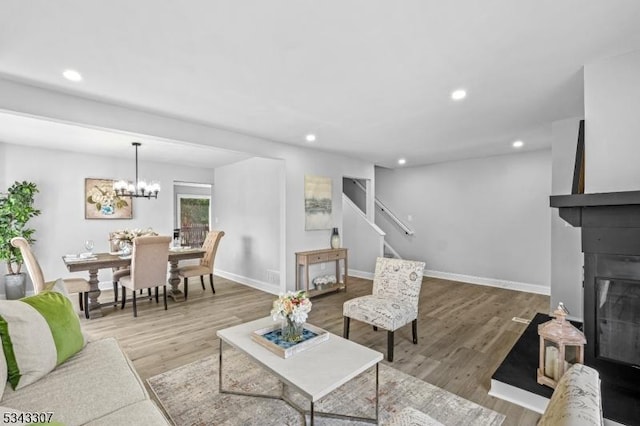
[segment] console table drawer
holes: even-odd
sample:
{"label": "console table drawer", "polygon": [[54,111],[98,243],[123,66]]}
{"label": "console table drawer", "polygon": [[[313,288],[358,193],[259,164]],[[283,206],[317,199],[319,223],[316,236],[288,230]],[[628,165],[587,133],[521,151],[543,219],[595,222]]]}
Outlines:
{"label": "console table drawer", "polygon": [[329,260],[344,259],[346,256],[346,251],[342,250],[337,252],[332,252],[327,255]]}
{"label": "console table drawer", "polygon": [[314,255],[309,257],[308,260],[309,263],[317,263],[324,262],[328,261],[329,257],[329,255],[327,254],[317,254],[319,255]]}
{"label": "console table drawer", "polygon": [[[322,249],[296,253],[296,290],[306,290],[310,297],[333,291],[338,291],[343,288],[346,292],[348,273],[347,248],[338,248],[334,249]],[[310,265],[316,264],[326,262],[331,262],[335,263],[335,271],[336,283],[323,288],[310,288],[310,277],[309,271]],[[300,275],[300,267],[302,267],[302,271],[305,279],[301,284]],[[341,278],[341,272],[340,263],[342,262],[344,266],[344,272]]]}

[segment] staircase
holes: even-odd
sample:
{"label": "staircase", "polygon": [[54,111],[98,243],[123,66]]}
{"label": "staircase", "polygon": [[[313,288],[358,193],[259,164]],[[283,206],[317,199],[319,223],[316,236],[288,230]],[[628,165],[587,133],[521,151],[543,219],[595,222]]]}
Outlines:
{"label": "staircase", "polygon": [[[363,210],[364,205],[363,196],[366,198],[366,188],[364,184],[356,179],[344,179],[343,208],[349,210],[350,215],[352,209],[358,216],[360,222],[367,223],[371,230],[379,236],[380,242],[380,249],[376,256],[381,256],[389,258],[402,258],[400,254],[385,240],[386,233],[368,218]],[[404,233],[407,237],[414,235],[414,231],[403,222],[376,196],[374,200],[375,207],[379,212],[387,216],[400,232]],[[359,229],[366,228],[367,226],[360,226]],[[354,187],[358,192],[353,192]],[[349,190],[346,189],[348,184]]]}

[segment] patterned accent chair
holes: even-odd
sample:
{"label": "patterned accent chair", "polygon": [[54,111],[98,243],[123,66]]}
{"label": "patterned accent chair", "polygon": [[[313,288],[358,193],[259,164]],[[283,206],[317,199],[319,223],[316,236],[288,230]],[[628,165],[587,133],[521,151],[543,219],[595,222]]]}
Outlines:
{"label": "patterned accent chair", "polygon": [[[37,294],[52,287],[45,282],[43,273],[38,261],[33,253],[27,240],[21,237],[14,237],[11,241],[12,245],[20,250],[26,267],[34,287],[34,293]],[[84,311],[86,319],[90,318],[88,297],[90,289],[90,284],[85,278],[67,278],[62,280],[64,286],[66,291],[71,294],[78,293],[80,311]]]}
{"label": "patterned accent chair", "polygon": [[349,339],[350,318],[373,325],[374,331],[379,327],[388,331],[387,358],[389,362],[393,361],[394,331],[411,322],[412,323],[413,343],[417,345],[417,323],[419,295],[422,283],[423,271],[425,266],[424,262],[385,258],[377,258],[373,286],[373,294],[348,300],[343,306],[344,328],[343,337]]}
{"label": "patterned accent chair", "polygon": [[178,275],[184,279],[184,289],[185,301],[188,296],[188,278],[190,277],[199,276],[203,291],[205,287],[203,276],[208,274],[212,291],[215,295],[213,276],[214,263],[217,250],[221,238],[225,235],[224,231],[209,231],[201,248],[206,251],[206,253],[198,265],[187,265],[178,268]]}

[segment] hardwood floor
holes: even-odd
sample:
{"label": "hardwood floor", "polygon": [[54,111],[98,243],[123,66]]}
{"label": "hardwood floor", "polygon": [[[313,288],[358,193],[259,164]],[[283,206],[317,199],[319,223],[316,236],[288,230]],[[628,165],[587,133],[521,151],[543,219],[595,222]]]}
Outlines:
{"label": "hardwood floor", "polygon": [[[527,293],[430,278],[424,278],[420,301],[418,331],[419,341],[417,345],[411,344],[411,327],[407,326],[396,332],[394,361],[390,366],[506,415],[505,425],[535,425],[540,415],[516,405],[488,396],[491,376],[525,328],[525,324],[512,321],[513,317],[532,318],[536,312],[549,312],[549,297]],[[138,318],[133,318],[130,303],[124,309],[104,308],[104,317],[93,320],[81,320],[90,339],[114,336],[132,360],[142,380],[218,352],[217,330],[268,315],[274,296],[216,276],[216,295],[208,288],[202,292],[199,281],[191,281],[188,302],[170,303],[168,311],[164,311],[161,303],[138,301]],[[371,293],[371,281],[350,277],[348,292],[330,294],[314,299],[309,322],[342,336],[342,305],[345,300]],[[371,326],[352,320],[350,335],[351,340],[386,353],[386,331],[374,332]],[[113,292],[103,292],[100,301],[112,301]]]}

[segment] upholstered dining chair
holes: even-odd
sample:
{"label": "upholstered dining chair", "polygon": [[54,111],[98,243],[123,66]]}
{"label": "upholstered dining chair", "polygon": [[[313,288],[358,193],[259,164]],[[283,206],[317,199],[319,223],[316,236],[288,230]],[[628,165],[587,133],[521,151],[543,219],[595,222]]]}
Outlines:
{"label": "upholstered dining chair", "polygon": [[166,291],[167,277],[167,267],[169,251],[169,245],[172,239],[168,236],[140,236],[133,240],[132,258],[131,263],[130,274],[120,277],[118,281],[122,288],[122,309],[124,309],[126,301],[126,288],[132,289],[133,313],[134,317],[137,317],[137,306],[136,291],[142,289],[148,289],[155,288],[155,294],[156,302],[158,302],[158,287],[163,287],[164,310],[167,310],[167,295]]}
{"label": "upholstered dining chair", "polygon": [[[26,267],[34,287],[34,293],[37,294],[45,290],[47,285],[41,268],[27,240],[21,237],[16,237],[11,240],[11,244],[20,250]],[[88,297],[90,289],[90,284],[85,278],[67,278],[62,280],[67,293],[71,294],[78,293],[80,310],[84,312],[87,319],[90,317],[88,302]]]}
{"label": "upholstered dining chair", "polygon": [[201,285],[203,290],[205,289],[204,279],[204,275],[209,275],[210,285],[213,293],[215,294],[213,275],[214,263],[217,250],[221,238],[225,235],[224,231],[210,231],[207,235],[202,247],[206,252],[198,265],[186,265],[178,268],[178,275],[183,278],[185,299],[186,300],[188,296],[188,278],[191,277],[200,276]]}
{"label": "upholstered dining chair", "polygon": [[373,325],[374,330],[381,328],[387,330],[387,358],[388,362],[393,362],[394,338],[394,332],[401,327],[411,322],[412,324],[413,343],[417,345],[417,322],[419,297],[425,263],[423,262],[386,258],[377,258],[373,283],[373,294],[352,299],[345,302],[343,306],[344,327],[343,334],[344,338],[349,338],[350,318]]}
{"label": "upholstered dining chair", "polygon": [[[120,278],[125,276],[130,275],[130,269],[127,265],[126,267],[116,267],[112,268],[112,279],[114,295],[114,302],[117,303],[118,301],[118,282]],[[109,232],[109,244],[111,252],[117,252],[121,249],[118,244],[114,239],[114,232]]]}

